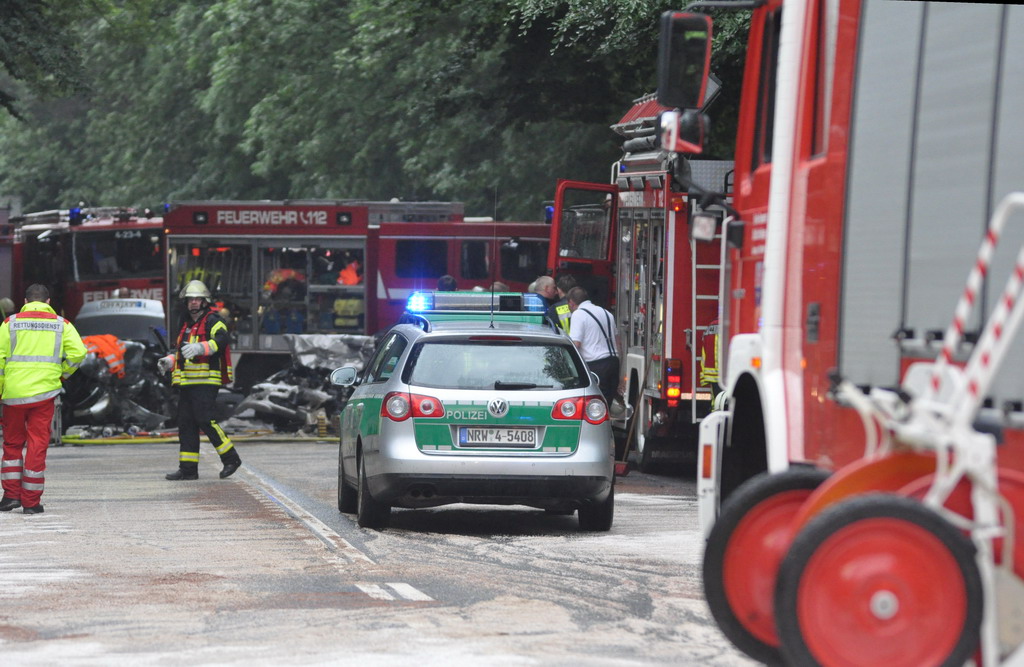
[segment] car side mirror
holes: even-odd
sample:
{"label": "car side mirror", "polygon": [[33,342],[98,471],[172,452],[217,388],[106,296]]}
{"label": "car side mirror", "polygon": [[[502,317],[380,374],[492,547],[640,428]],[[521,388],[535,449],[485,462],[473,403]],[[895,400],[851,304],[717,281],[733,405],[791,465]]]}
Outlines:
{"label": "car side mirror", "polygon": [[336,369],[330,373],[330,381],[332,385],[347,387],[355,385],[358,378],[358,372],[355,367],[349,366],[345,366]]}

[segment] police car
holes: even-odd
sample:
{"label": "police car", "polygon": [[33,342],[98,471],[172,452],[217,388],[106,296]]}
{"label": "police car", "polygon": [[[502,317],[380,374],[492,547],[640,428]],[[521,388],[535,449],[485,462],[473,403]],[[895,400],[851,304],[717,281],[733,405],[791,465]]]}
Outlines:
{"label": "police car", "polygon": [[404,318],[382,337],[372,358],[361,373],[349,365],[335,370],[330,379],[335,385],[355,387],[341,415],[337,502],[340,512],[355,513],[360,527],[382,528],[388,524],[392,507],[421,508],[454,503],[525,505],[568,515],[577,510],[582,531],[607,531],[612,525],[614,505],[614,447],[607,406],[592,375],[571,340],[547,321],[539,295],[514,293],[418,292],[411,295]]}

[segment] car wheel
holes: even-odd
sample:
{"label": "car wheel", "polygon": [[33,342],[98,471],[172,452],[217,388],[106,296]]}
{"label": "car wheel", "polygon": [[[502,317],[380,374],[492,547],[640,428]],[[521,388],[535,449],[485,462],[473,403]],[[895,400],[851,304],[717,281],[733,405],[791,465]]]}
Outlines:
{"label": "car wheel", "polygon": [[358,501],[357,490],[348,484],[345,479],[343,457],[341,446],[339,445],[338,476],[337,499],[339,512],[351,514],[356,513],[358,506]]}
{"label": "car wheel", "polygon": [[579,509],[579,516],[578,518],[580,530],[590,532],[606,531],[610,530],[613,522],[614,508],[614,485],[613,485],[606,499],[600,503],[583,505]]}
{"label": "car wheel", "polygon": [[370,494],[367,483],[364,463],[360,454],[357,465],[359,473],[358,479],[357,500],[356,512],[358,525],[365,528],[382,528],[387,527],[390,517],[391,507],[375,500]]}

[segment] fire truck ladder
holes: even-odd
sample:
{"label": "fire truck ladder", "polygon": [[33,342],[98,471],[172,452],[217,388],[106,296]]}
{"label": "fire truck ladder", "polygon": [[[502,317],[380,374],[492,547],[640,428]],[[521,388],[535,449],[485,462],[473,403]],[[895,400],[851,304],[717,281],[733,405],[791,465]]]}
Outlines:
{"label": "fire truck ladder", "polygon": [[[690,252],[693,259],[691,263],[691,324],[694,334],[690,343],[690,365],[692,395],[691,406],[691,423],[696,423],[700,421],[697,416],[697,400],[705,400],[710,401],[714,398],[710,389],[699,391],[697,367],[698,361],[703,365],[702,347],[698,343],[706,332],[707,325],[701,326],[697,325],[697,302],[714,302],[716,313],[719,309],[720,298],[718,290],[720,265],[716,264],[701,264],[697,262],[697,241],[690,239]],[[715,291],[710,294],[698,294],[698,287],[700,283],[715,285]],[[725,243],[720,231],[714,236],[718,243]],[[708,277],[708,280],[699,281],[698,278]],[[722,340],[717,340],[715,345],[720,345]]]}

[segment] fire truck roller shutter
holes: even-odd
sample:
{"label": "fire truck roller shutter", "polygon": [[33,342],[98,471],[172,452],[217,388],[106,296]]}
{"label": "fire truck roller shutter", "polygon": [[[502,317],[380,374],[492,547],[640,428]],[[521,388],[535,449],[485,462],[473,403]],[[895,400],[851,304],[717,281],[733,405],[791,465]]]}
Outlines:
{"label": "fire truck roller shutter", "polygon": [[[913,331],[912,339],[902,344],[902,356],[935,355],[924,342],[926,334],[947,329],[994,207],[1008,192],[1024,188],[1020,175],[1024,157],[1024,128],[1015,112],[1024,106],[1024,8],[1016,6],[879,3],[864,3],[861,58],[854,91],[846,220],[840,338],[840,371],[855,383],[892,386],[898,382],[901,349],[891,339],[897,330]],[[983,306],[968,322],[967,331],[978,330],[995,304],[1024,235],[1024,224],[1010,224],[989,270]],[[1024,396],[1024,373],[1004,369],[992,390],[998,404]],[[1024,360],[1024,344],[1017,342],[1008,359]]]}

